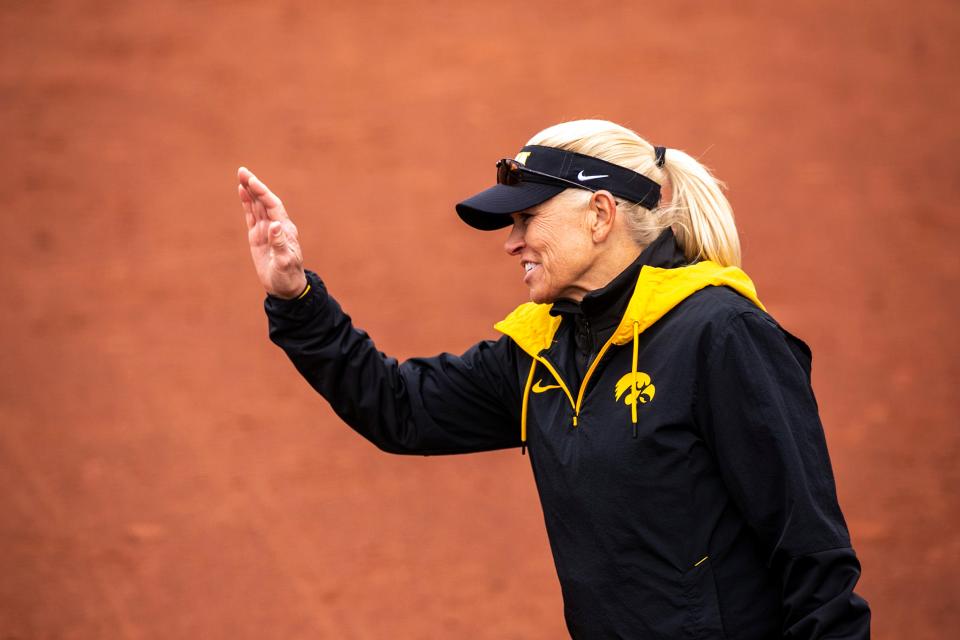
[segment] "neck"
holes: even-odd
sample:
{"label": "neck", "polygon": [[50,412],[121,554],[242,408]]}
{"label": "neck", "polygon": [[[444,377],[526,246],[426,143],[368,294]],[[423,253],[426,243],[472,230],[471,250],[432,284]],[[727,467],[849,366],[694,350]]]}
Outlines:
{"label": "neck", "polygon": [[631,241],[626,243],[619,244],[602,253],[585,274],[581,281],[581,285],[576,292],[572,292],[569,298],[579,303],[587,293],[600,289],[606,286],[636,260],[644,248],[636,245]]}

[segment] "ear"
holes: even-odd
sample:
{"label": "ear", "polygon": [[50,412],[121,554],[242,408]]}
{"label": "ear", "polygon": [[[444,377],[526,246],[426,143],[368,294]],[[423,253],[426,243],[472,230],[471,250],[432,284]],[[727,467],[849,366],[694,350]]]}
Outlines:
{"label": "ear", "polygon": [[591,214],[590,221],[592,237],[595,243],[603,243],[607,239],[613,228],[617,215],[616,200],[610,192],[605,190],[601,190],[592,194],[588,206]]}

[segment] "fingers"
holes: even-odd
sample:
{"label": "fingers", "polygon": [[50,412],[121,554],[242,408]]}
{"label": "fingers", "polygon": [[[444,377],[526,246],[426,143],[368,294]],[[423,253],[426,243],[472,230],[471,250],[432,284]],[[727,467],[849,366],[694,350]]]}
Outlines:
{"label": "fingers", "polygon": [[266,220],[283,220],[289,218],[281,201],[273,192],[246,167],[240,167],[237,174],[240,186],[245,189],[251,203],[251,212],[254,217],[255,221]]}
{"label": "fingers", "polygon": [[[254,224],[259,221],[268,219],[266,213],[265,207],[258,203],[256,198],[249,188],[249,181],[253,174],[245,167],[240,167],[237,174],[239,182],[238,191],[245,214],[249,213],[253,220]],[[248,228],[251,226],[248,217]]]}
{"label": "fingers", "polygon": [[241,203],[243,209],[248,230],[252,229],[256,223],[256,219],[253,213],[252,200],[244,185],[238,185],[238,192]]}
{"label": "fingers", "polygon": [[288,217],[281,201],[276,195],[272,193],[266,185],[255,176],[251,174],[248,180],[247,187],[250,192],[255,198],[257,203],[263,207],[265,215],[269,220],[276,221],[287,219]]}
{"label": "fingers", "polygon": [[238,168],[238,177],[240,184],[246,188],[254,204],[258,204],[263,207],[263,211],[270,220],[281,220],[288,217],[280,199],[260,180],[250,171],[244,167]]}
{"label": "fingers", "polygon": [[242,205],[245,211],[249,210],[252,202],[252,198],[246,188],[242,184],[238,186],[238,192],[240,199]]}

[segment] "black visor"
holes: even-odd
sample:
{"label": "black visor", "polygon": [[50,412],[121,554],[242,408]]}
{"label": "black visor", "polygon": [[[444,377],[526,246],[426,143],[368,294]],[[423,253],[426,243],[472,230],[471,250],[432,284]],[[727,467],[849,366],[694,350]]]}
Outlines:
{"label": "black visor", "polygon": [[497,178],[498,184],[456,205],[457,214],[469,225],[480,230],[492,230],[509,226],[512,222],[510,214],[528,209],[549,199],[568,188],[580,188],[591,191],[606,190],[618,197],[653,210],[660,200],[660,185],[643,175],[621,166],[581,154],[543,146],[531,145],[523,148],[514,160],[505,159],[497,162]]}

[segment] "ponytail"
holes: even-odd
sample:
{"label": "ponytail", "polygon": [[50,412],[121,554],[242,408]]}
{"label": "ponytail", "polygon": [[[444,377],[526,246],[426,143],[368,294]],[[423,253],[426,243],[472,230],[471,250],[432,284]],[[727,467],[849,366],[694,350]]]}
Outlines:
{"label": "ponytail", "polygon": [[663,168],[672,196],[669,202],[652,213],[673,220],[672,225],[674,232],[688,259],[693,260],[707,259],[724,266],[741,266],[740,245],[731,206],[722,192],[722,183],[715,178],[706,167],[684,152],[670,148],[665,154]]}
{"label": "ponytail", "polygon": [[722,184],[699,162],[680,150],[669,148],[657,155],[653,146],[634,132],[612,122],[601,120],[578,120],[552,126],[535,135],[527,144],[549,146],[588,155],[629,168],[658,182],[670,197],[662,200],[662,204],[651,211],[635,204],[621,203],[633,239],[640,246],[647,246],[667,227],[671,227],[688,261],[711,260],[723,266],[740,266],[740,246],[731,206],[722,191]]}

